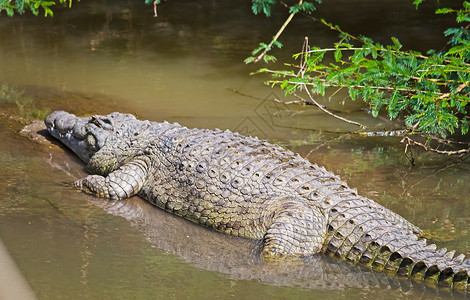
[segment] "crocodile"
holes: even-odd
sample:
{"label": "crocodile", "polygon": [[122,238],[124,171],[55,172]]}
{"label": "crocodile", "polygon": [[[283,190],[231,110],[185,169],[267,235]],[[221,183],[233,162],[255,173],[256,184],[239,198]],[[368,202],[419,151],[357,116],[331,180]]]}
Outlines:
{"label": "crocodile", "polygon": [[49,132],[87,164],[86,168],[92,174],[73,183],[78,189],[96,196],[119,200],[138,195],[157,207],[201,225],[223,233],[262,241],[260,256],[268,262],[308,257],[319,253],[378,272],[409,279],[429,285],[450,288],[468,295],[470,262],[463,254],[454,257],[455,252],[428,243],[417,226],[372,200],[359,194],[336,175],[290,151],[272,143],[226,130],[190,129],[176,123],[143,121],[130,114],[114,113],[89,117],[78,117],[65,111],[55,111],[45,118],[45,123]]}

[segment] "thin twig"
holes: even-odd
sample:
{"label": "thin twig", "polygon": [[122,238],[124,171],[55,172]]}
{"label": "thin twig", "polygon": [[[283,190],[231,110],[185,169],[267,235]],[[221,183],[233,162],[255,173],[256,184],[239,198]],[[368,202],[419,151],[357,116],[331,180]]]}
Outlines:
{"label": "thin twig", "polygon": [[429,135],[426,137],[428,137],[438,142],[438,143],[445,144],[456,144],[469,146],[470,144],[467,142],[457,141],[453,140],[443,139],[433,135]]}
{"label": "thin twig", "polygon": [[303,99],[299,100],[295,101],[297,100],[289,101],[285,102],[279,99],[275,98],[274,97],[273,101],[279,103],[288,105],[293,104],[300,104],[311,105],[313,104]]}
{"label": "thin twig", "polygon": [[456,94],[461,92],[463,88],[464,89],[467,85],[468,86],[470,82],[468,81],[466,82],[465,82],[458,87],[455,91],[456,92],[452,92],[446,93],[440,96],[438,99],[442,99],[447,98],[452,94]]}
{"label": "thin twig", "polygon": [[[426,94],[429,91],[425,91],[407,88],[399,88],[380,86],[374,86],[356,85],[352,85],[348,86],[344,84],[337,84],[332,86],[354,88],[368,88],[380,90],[393,91],[420,93]],[[303,85],[307,86],[308,85],[315,86],[316,84],[312,82],[293,82],[289,81],[289,83],[297,85]],[[431,93],[438,95],[444,95],[447,93],[438,92],[434,91]],[[319,81],[324,82],[328,82],[328,80],[321,78],[315,78]],[[277,72],[276,71],[268,70],[264,70],[266,71],[264,72],[277,74]],[[284,83],[280,81],[276,81],[272,80],[274,81],[268,81],[271,83],[276,83],[274,84],[282,83]],[[285,74],[283,75],[295,77],[297,76],[294,74]]]}
{"label": "thin twig", "polygon": [[[368,127],[360,123],[346,119],[335,114],[331,112],[322,105],[315,101],[308,90],[309,89],[305,89],[306,92],[310,99],[310,101],[324,112],[330,115],[331,116],[341,120],[345,122],[359,126],[362,128],[366,128]],[[293,93],[294,96],[299,99],[305,101],[303,98]]]}
{"label": "thin twig", "polygon": [[[412,147],[408,142],[405,147],[404,154],[405,152],[405,155],[410,162],[412,166],[415,166],[415,161],[412,149]],[[408,150],[409,149],[410,154],[408,157]]]}
{"label": "thin twig", "polygon": [[459,155],[467,153],[470,153],[470,148],[449,151],[445,150],[439,150],[428,146],[422,143],[413,140],[407,136],[406,136],[401,140],[401,144],[402,143],[406,142],[409,146],[415,145],[419,146],[423,148],[427,151],[429,151],[441,154],[452,155]]}
{"label": "thin twig", "polygon": [[306,70],[307,60],[304,61],[304,54],[308,52],[310,49],[310,47],[308,41],[308,37],[306,36],[304,40],[304,43],[302,47],[302,51],[300,57],[299,72],[298,70],[297,76],[298,78],[300,74],[302,79],[304,75]]}
{"label": "thin twig", "polygon": [[339,50],[341,51],[356,50],[369,50],[372,48],[362,48],[352,47],[348,48],[346,47],[344,48],[327,48],[315,49],[307,51],[306,53],[326,52],[331,52]]}
{"label": "thin twig", "polygon": [[[272,45],[274,44],[290,22],[296,13],[294,12],[292,12],[281,27],[267,47],[264,50],[254,61],[256,63],[261,59],[262,59],[265,54],[270,50],[267,49],[271,49]],[[298,5],[302,5],[303,1],[304,0],[300,0]]]}

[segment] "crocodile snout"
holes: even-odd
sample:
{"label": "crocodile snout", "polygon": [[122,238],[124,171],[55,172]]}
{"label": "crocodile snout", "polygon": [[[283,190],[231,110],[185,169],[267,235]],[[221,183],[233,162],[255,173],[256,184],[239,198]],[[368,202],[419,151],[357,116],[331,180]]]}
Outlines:
{"label": "crocodile snout", "polygon": [[55,111],[46,117],[45,121],[45,125],[46,125],[49,131],[53,130],[57,132],[57,133],[64,134],[71,131],[73,129],[78,118],[75,115],[68,113],[64,111]]}

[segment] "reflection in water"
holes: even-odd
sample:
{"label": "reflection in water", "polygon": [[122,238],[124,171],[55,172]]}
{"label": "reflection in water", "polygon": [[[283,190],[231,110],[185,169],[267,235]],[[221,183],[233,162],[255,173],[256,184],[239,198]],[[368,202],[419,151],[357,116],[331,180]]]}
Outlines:
{"label": "reflection in water", "polygon": [[364,289],[377,288],[388,289],[392,287],[408,291],[412,289],[414,293],[423,292],[423,286],[419,284],[414,288],[412,282],[395,278],[390,278],[385,275],[364,271],[359,268],[321,256],[313,256],[300,261],[286,261],[278,264],[264,262],[260,258],[261,241],[253,241],[246,239],[228,236],[212,231],[185,221],[156,208],[138,197],[134,197],[126,201],[110,201],[93,197],[86,197],[94,204],[105,209],[108,213],[125,218],[145,234],[147,239],[153,244],[167,253],[173,254],[199,268],[223,273],[234,279],[243,280],[258,280],[264,283],[281,286],[292,286],[320,290],[342,290],[346,288],[360,288]]}

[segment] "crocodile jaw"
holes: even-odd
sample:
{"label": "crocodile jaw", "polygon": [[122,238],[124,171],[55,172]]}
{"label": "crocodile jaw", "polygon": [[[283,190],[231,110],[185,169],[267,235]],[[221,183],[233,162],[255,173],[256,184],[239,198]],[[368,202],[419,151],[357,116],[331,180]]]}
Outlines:
{"label": "crocodile jaw", "polygon": [[62,111],[55,111],[46,117],[45,124],[50,134],[56,138],[77,154],[83,161],[88,162],[97,150],[96,143],[96,138],[88,133],[86,129],[86,125],[92,119],[89,117],[83,118],[79,118],[72,114]]}

